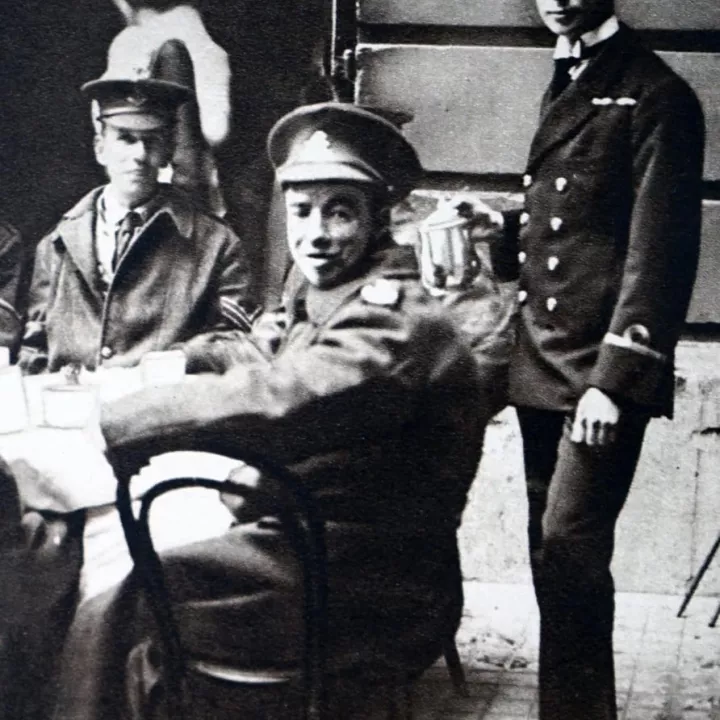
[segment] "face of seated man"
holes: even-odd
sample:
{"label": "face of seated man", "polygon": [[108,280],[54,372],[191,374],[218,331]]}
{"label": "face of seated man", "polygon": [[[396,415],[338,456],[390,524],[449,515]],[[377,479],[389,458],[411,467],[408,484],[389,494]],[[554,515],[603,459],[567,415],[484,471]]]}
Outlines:
{"label": "face of seated man", "polygon": [[359,262],[367,254],[370,245],[378,231],[375,215],[376,203],[373,187],[351,182],[308,182],[289,185],[284,192],[287,214],[287,235],[291,256],[302,273],[312,285],[324,289],[333,287],[345,281]]}
{"label": "face of seated man", "polygon": [[104,122],[99,132],[95,137],[94,149],[97,162],[105,168],[111,189],[120,203],[130,208],[140,205],[151,198],[157,190],[159,171],[170,162],[174,149],[171,129],[167,127],[151,129],[134,129],[119,127]]}

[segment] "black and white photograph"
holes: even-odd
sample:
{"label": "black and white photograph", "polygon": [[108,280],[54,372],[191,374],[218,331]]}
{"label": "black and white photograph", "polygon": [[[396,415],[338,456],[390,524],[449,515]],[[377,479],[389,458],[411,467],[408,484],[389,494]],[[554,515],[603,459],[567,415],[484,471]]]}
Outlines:
{"label": "black and white photograph", "polygon": [[0,13],[0,720],[720,720],[720,2],[707,0],[4,0]]}

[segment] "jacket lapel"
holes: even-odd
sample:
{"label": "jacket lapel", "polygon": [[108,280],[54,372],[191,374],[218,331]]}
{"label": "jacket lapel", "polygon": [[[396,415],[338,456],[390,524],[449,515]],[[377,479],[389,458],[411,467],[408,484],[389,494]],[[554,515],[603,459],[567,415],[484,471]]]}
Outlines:
{"label": "jacket lapel", "polygon": [[620,30],[607,41],[606,45],[590,63],[577,80],[573,82],[554,100],[550,100],[549,87],[543,98],[541,115],[539,127],[532,141],[527,167],[530,172],[545,156],[552,149],[577,133],[578,129],[599,112],[604,112],[603,106],[593,103],[593,98],[606,97],[616,83],[620,72],[625,65],[630,31],[622,25]]}
{"label": "jacket lapel", "polygon": [[55,242],[63,245],[92,294],[102,302],[102,294],[97,281],[98,277],[96,252],[94,246],[94,226],[96,214],[96,201],[102,189],[98,189],[86,196],[69,212],[63,218],[56,230]]}
{"label": "jacket lapel", "polygon": [[174,241],[187,240],[192,237],[195,225],[194,213],[191,205],[178,196],[172,188],[163,186],[158,190],[157,204],[147,221],[121,258],[116,270],[116,277],[122,276],[134,260],[138,253],[143,256],[143,246],[149,242],[154,243],[160,243],[169,237]]}

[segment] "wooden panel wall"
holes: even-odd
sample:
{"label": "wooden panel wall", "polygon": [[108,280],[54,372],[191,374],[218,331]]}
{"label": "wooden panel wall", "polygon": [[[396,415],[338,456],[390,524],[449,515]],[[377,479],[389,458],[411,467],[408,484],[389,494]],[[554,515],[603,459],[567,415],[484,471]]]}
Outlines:
{"label": "wooden panel wall", "polygon": [[[422,46],[418,45],[365,45],[359,51],[360,82],[359,91],[362,102],[406,110],[414,115],[414,121],[406,126],[407,133],[418,149],[428,171],[468,173],[522,173],[532,135],[536,126],[541,95],[549,80],[552,67],[551,50],[543,48]],[[720,180],[720,54],[663,52],[661,56],[694,86],[704,106],[708,133],[706,156],[706,179],[714,181]]]}
{"label": "wooden panel wall", "polygon": [[[397,25],[431,25],[483,27],[531,27],[540,25],[533,0],[488,0],[484,2],[471,0],[359,0],[359,19],[366,23]],[[715,0],[617,0],[616,6],[623,19],[637,29],[670,30],[717,30],[720,25],[720,4]]]}
{"label": "wooden panel wall", "polygon": [[[404,110],[414,116],[405,129],[436,185],[453,176],[485,190],[520,189],[520,180],[536,123],[541,95],[550,77],[552,36],[539,27],[534,0],[443,0],[358,0],[359,37],[369,39],[357,47],[356,99],[360,102]],[[707,131],[706,163],[707,199],[701,264],[689,318],[692,323],[720,323],[720,215],[715,201],[720,195],[720,2],[716,0],[618,0],[618,15],[643,33],[650,44],[662,42],[662,57],[695,87],[705,110]],[[444,29],[439,35],[432,27]]]}

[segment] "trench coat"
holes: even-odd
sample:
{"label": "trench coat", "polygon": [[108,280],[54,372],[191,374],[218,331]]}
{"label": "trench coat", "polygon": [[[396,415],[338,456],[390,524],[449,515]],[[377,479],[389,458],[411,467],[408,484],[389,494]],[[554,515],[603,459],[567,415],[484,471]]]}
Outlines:
{"label": "trench coat", "polygon": [[31,287],[28,316],[19,361],[25,372],[55,371],[72,362],[89,368],[136,365],[145,353],[179,346],[200,333],[219,330],[248,329],[254,306],[250,293],[250,272],[241,242],[227,225],[196,208],[186,196],[169,187],[162,187],[159,209],[150,217],[121,259],[108,288],[102,282],[97,265],[94,237],[97,199],[102,189],[95,189],[80,201],[38,245]]}
{"label": "trench coat", "polygon": [[[204,448],[230,455],[245,445],[291,467],[306,482],[326,523],[329,570],[329,668],[334,672],[390,677],[421,672],[441,654],[441,640],[455,633],[461,614],[462,592],[456,530],[480,456],[486,415],[477,407],[478,377],[475,362],[449,320],[419,286],[413,253],[404,247],[379,250],[357,276],[340,286],[325,290],[303,286],[267,324],[279,334],[263,333],[244,362],[230,364],[223,375],[199,375],[182,393],[178,387],[156,388],[103,407],[102,428],[117,467],[134,467],[148,455],[173,448]],[[250,668],[293,666],[299,662],[302,622],[302,575],[283,525],[267,509],[244,506],[237,525],[220,538],[167,552],[163,557],[186,648],[208,660],[226,660]],[[57,720],[121,717],[126,697],[145,710],[161,681],[161,673],[149,672],[152,652],[137,660],[149,631],[142,623],[132,575],[122,586],[80,606],[66,646]]]}
{"label": "trench coat", "polygon": [[539,127],[533,139],[524,179],[525,209],[507,217],[505,240],[494,247],[494,266],[503,279],[519,278],[520,315],[517,342],[510,368],[510,400],[514,405],[569,412],[587,387],[596,386],[624,405],[641,408],[655,415],[672,415],[674,349],[685,319],[697,266],[700,234],[704,137],[703,113],[694,91],[656,55],[642,46],[633,31],[623,25],[584,70],[552,103],[548,91],[543,100]]}
{"label": "trench coat", "polygon": [[0,221],[0,346],[8,347],[13,358],[18,349],[23,327],[23,311],[21,307],[21,286],[23,278],[26,259],[21,237],[18,231],[8,223]]}

